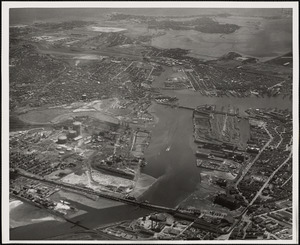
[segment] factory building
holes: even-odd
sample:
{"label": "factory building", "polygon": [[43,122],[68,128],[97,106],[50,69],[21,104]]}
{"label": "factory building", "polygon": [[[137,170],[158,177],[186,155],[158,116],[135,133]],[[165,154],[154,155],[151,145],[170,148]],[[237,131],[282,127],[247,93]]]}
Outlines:
{"label": "factory building", "polygon": [[214,200],[214,204],[215,203],[228,208],[231,210],[233,210],[237,209],[240,205],[236,199],[232,196],[230,196],[223,194],[219,194],[221,195],[216,196]]}

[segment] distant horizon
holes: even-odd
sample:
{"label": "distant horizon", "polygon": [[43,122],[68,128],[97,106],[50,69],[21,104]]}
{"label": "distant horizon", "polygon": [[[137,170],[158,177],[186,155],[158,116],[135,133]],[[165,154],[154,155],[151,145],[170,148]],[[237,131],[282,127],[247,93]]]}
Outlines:
{"label": "distant horizon", "polygon": [[[241,8],[10,8],[9,19],[10,25],[22,24],[37,21],[57,21],[80,20],[89,20],[103,17],[114,12],[115,12],[133,15],[160,16],[192,16],[228,14],[235,16],[260,17],[265,17],[278,16],[282,15],[282,8],[258,8],[260,9],[249,8],[245,9]],[[285,10],[291,11],[290,7]]]}

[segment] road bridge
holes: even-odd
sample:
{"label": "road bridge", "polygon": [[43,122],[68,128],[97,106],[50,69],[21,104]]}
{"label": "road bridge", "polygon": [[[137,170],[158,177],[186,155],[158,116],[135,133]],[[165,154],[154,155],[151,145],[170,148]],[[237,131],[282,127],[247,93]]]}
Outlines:
{"label": "road bridge", "polygon": [[[180,219],[189,221],[193,222],[193,226],[212,232],[215,232],[220,234],[224,233],[219,229],[215,226],[207,222],[197,219],[200,214],[195,214],[191,212],[188,212],[188,210],[171,208],[158,205],[151,204],[146,202],[141,202],[137,200],[115,195],[104,193],[87,188],[56,181],[52,180],[46,179],[42,177],[31,174],[21,169],[17,169],[17,174],[23,177],[39,181],[44,182],[51,185],[58,186],[64,189],[73,191],[84,192],[85,194],[89,194],[98,196],[104,198],[119,202],[122,202],[131,205],[161,213],[168,213]],[[74,225],[80,226],[75,221]],[[80,228],[89,229],[83,226]],[[74,221],[66,220],[71,223]]]}
{"label": "road bridge", "polygon": [[164,212],[173,214],[177,212],[177,213],[181,213],[180,211],[173,208],[170,208],[162,206],[152,204],[145,202],[141,202],[135,199],[131,199],[111,194],[104,193],[87,188],[56,181],[47,179],[42,177],[31,174],[21,169],[17,169],[19,175],[23,177],[39,181],[44,182],[48,184],[61,187],[61,188],[83,192],[86,194],[96,195],[97,196],[115,201],[122,202],[131,205],[139,206],[139,207],[151,210],[158,212]]}

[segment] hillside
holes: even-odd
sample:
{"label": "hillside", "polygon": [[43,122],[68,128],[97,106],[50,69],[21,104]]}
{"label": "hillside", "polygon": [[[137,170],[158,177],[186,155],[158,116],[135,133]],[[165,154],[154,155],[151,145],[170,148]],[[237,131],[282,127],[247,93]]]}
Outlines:
{"label": "hillside", "polygon": [[267,61],[265,63],[276,65],[284,66],[288,67],[292,67],[293,63],[293,56],[292,52],[288,52],[290,53],[287,53],[283,55]]}

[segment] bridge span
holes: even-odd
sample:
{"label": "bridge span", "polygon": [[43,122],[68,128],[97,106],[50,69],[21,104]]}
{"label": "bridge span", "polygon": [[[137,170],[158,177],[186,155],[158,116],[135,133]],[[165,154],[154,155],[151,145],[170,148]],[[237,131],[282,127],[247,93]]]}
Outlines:
{"label": "bridge span", "polygon": [[110,194],[92,190],[92,189],[69,184],[53,180],[48,179],[35,175],[29,173],[21,169],[17,169],[17,173],[21,176],[27,178],[40,181],[45,183],[63,188],[63,189],[75,191],[82,192],[86,194],[89,194],[97,196],[115,201],[122,202],[131,205],[139,206],[139,207],[151,210],[158,212],[175,213],[177,212],[182,213],[176,209],[152,204],[145,202],[141,202],[135,199],[126,198],[116,194],[112,193],[110,193]]}
{"label": "bridge span", "polygon": [[128,198],[124,197],[111,193],[110,194],[97,191],[84,187],[77,186],[66,183],[56,181],[47,179],[42,177],[31,174],[21,169],[17,169],[17,174],[23,177],[44,182],[48,184],[60,187],[66,190],[77,191],[82,193],[89,194],[97,196],[115,201],[122,202],[131,205],[138,206],[138,207],[162,213],[168,213],[180,219],[186,220],[192,222],[193,222],[193,226],[212,232],[220,234],[226,233],[222,231],[217,227],[211,224],[206,221],[198,219],[199,214],[195,214],[189,210],[171,208],[157,205],[151,204],[147,202],[141,202],[133,198]]}

